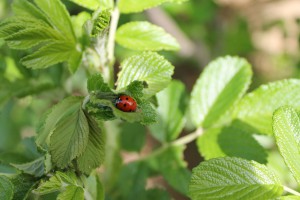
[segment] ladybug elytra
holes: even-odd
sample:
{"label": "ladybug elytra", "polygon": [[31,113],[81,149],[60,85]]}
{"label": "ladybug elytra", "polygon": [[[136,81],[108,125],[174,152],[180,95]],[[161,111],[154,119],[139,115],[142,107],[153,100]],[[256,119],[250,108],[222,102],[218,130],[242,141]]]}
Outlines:
{"label": "ladybug elytra", "polygon": [[118,109],[124,112],[132,112],[136,111],[137,105],[136,101],[131,97],[127,95],[120,95],[118,99],[116,100],[116,104],[115,104]]}

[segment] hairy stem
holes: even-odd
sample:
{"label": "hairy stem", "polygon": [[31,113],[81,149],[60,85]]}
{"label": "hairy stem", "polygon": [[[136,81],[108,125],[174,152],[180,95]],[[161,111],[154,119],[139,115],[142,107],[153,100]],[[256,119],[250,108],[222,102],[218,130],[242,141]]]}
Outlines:
{"label": "hairy stem", "polygon": [[110,83],[114,83],[114,64],[115,60],[114,56],[115,44],[115,36],[118,23],[119,19],[120,13],[117,7],[115,7],[111,15],[111,20],[109,32],[107,46],[107,56],[110,78]]}
{"label": "hairy stem", "polygon": [[173,145],[178,146],[187,144],[198,138],[201,134],[202,136],[203,130],[202,128],[198,128],[197,130],[187,135],[176,140],[171,143]]}
{"label": "hairy stem", "polygon": [[185,145],[193,141],[199,137],[203,133],[203,129],[202,128],[198,128],[197,130],[193,132],[170,143],[165,144],[155,150],[149,154],[145,156],[138,160],[147,160],[147,159],[155,156],[159,154],[169,147],[172,146],[178,146]]}
{"label": "hairy stem", "polygon": [[284,190],[287,192],[297,196],[300,196],[300,193],[286,186],[284,186]]}

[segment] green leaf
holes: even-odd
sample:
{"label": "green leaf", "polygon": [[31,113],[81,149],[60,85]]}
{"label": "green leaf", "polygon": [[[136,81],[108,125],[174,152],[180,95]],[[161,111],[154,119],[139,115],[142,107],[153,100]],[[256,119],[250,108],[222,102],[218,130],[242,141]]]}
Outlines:
{"label": "green leaf", "polygon": [[273,131],[276,141],[276,143],[283,158],[290,171],[291,171],[296,181],[300,184],[300,167],[299,162],[300,156],[299,152],[300,148],[300,121],[299,117],[297,113],[293,108],[289,107],[282,107],[275,111],[273,118]]}
{"label": "green leaf", "polygon": [[145,127],[138,123],[125,123],[121,126],[120,141],[122,149],[126,150],[127,151],[134,151],[139,152],[144,146],[146,138],[146,131]]}
{"label": "green leaf", "polygon": [[187,0],[147,0],[139,1],[139,3],[138,3],[134,0],[119,0],[118,5],[118,7],[122,13],[131,13],[140,12],[147,9],[158,6],[163,3],[168,2],[180,3],[185,1]]}
{"label": "green leaf", "polygon": [[176,39],[169,34],[165,32],[165,30],[157,26],[145,21],[141,21],[139,22],[133,22],[127,23],[118,28],[116,35],[116,41],[121,45],[129,49],[143,51],[149,51],[170,50],[179,50],[180,47]]}
{"label": "green leaf", "polygon": [[241,58],[235,57],[226,56],[217,59],[213,61],[206,67],[204,71],[198,79],[195,85],[191,94],[190,109],[191,115],[194,125],[198,127],[202,126],[206,128],[211,126],[218,122],[223,115],[239,100],[246,91],[250,83],[252,74],[251,67],[246,60]]}
{"label": "green leaf", "polygon": [[71,171],[64,172],[56,171],[56,174],[49,178],[51,179],[47,180],[43,180],[41,181],[39,186],[37,189],[33,190],[33,193],[40,195],[43,195],[64,190],[66,186],[71,185],[77,185],[77,178],[75,173]]}
{"label": "green leaf", "polygon": [[179,81],[172,81],[167,88],[157,94],[158,107],[157,109],[159,113],[157,123],[150,126],[151,134],[157,139],[162,142],[172,141],[172,140],[176,139],[181,132],[183,128],[185,121],[184,117],[187,104],[187,95],[184,84]]}
{"label": "green leaf", "polygon": [[111,90],[107,83],[105,83],[103,78],[102,75],[97,73],[98,74],[94,74],[88,78],[87,84],[87,88],[89,92],[96,91],[107,92],[111,92]]}
{"label": "green leaf", "polygon": [[71,19],[69,14],[66,8],[63,3],[59,0],[34,0],[34,1],[38,6],[47,16],[52,25],[58,29],[61,33],[73,43],[76,41],[75,34],[71,23]]}
{"label": "green leaf", "polygon": [[283,188],[277,176],[264,165],[256,163],[255,161],[249,161],[237,158],[224,157],[226,158],[218,158],[203,162],[197,167],[193,169],[192,176],[189,188],[189,193],[192,200],[209,199],[222,199],[226,200],[243,199],[263,200],[268,199],[272,199],[281,196]]}
{"label": "green leaf", "polygon": [[235,106],[234,116],[239,122],[240,127],[253,132],[264,134],[272,134],[272,115],[275,110],[282,106],[287,105],[293,105],[294,108],[300,108],[300,93],[298,92],[300,89],[300,80],[292,79],[287,80],[283,80],[260,86],[259,88],[248,94]]}
{"label": "green leaf", "polygon": [[40,177],[40,176],[44,175],[45,171],[44,161],[45,161],[44,157],[41,157],[31,162],[22,164],[12,164],[13,166],[22,171],[25,173],[32,175],[36,177]]}
{"label": "green leaf", "polygon": [[74,53],[78,53],[77,52],[74,47],[73,44],[63,41],[55,41],[57,42],[53,42],[49,43],[41,48],[37,51],[21,59],[22,64],[29,68],[37,69],[41,68],[45,68],[50,66],[61,62],[68,61],[70,57],[72,57]]}
{"label": "green leaf", "polygon": [[24,30],[25,29],[29,29],[37,27],[48,27],[50,26],[46,23],[42,21],[31,18],[26,17],[14,16],[16,17],[12,17],[5,20],[0,24],[0,38],[5,38]]}
{"label": "green leaf", "polygon": [[265,164],[267,163],[267,154],[263,147],[258,143],[252,135],[248,133],[233,127],[226,127],[222,128],[214,128],[206,130],[202,136],[197,139],[197,144],[199,152],[207,160],[213,158],[229,156],[234,157],[238,157],[243,158],[249,160],[254,160],[260,163]]}
{"label": "green leaf", "polygon": [[28,195],[32,190],[35,185],[36,185],[37,181],[36,179],[29,175],[24,174],[20,174],[11,178],[11,182],[13,183],[14,187],[14,195],[13,200],[23,200],[27,199]]}
{"label": "green leaf", "polygon": [[58,195],[57,200],[84,200],[84,191],[82,187],[77,186],[73,185],[70,185],[66,187],[65,191],[64,191]]}
{"label": "green leaf", "polygon": [[173,73],[174,67],[166,60],[161,56],[156,53],[152,52],[144,52],[144,53],[137,55],[131,57],[123,61],[121,65],[121,70],[118,76],[117,86],[117,90],[120,90],[124,88],[128,85],[135,80],[141,81],[141,82],[145,81],[147,83],[148,87],[143,90],[145,99],[152,96],[167,86],[171,80],[171,76]]}
{"label": "green leaf", "polygon": [[15,0],[12,5],[13,10],[16,15],[21,16],[33,18],[44,21],[45,22],[48,24],[50,24],[47,18],[44,13],[43,13],[37,8],[33,4],[26,0]]}
{"label": "green leaf", "polygon": [[47,181],[41,181],[41,182],[38,188],[33,191],[33,193],[41,195],[43,195],[58,191],[62,188],[62,182],[59,176],[58,175],[54,175]]}
{"label": "green leaf", "polygon": [[178,191],[182,193],[183,194],[187,194],[188,192],[188,185],[190,178],[190,173],[191,172],[186,169],[186,164],[183,157],[183,152],[185,148],[184,146],[171,146],[165,149],[164,149],[158,154],[152,158],[151,158],[146,161],[151,168],[156,171],[159,171],[170,185]]}
{"label": "green leaf", "polygon": [[45,121],[40,124],[42,124],[39,130],[38,129],[38,134],[36,140],[36,144],[41,147],[46,148],[48,144],[49,146],[50,140],[50,136],[55,128],[57,123],[65,116],[67,116],[74,112],[74,110],[78,108],[81,104],[82,98],[80,97],[71,97],[73,96],[66,98],[59,103],[57,104],[48,111],[45,116],[47,117],[41,121]]}
{"label": "green leaf", "polygon": [[10,180],[5,176],[0,176],[0,199],[7,200],[11,200],[13,197],[13,191],[14,187]]}
{"label": "green leaf", "polygon": [[99,8],[103,10],[105,9],[109,9],[113,8],[113,1],[111,0],[69,0],[83,7],[87,8],[91,10],[97,10]]}
{"label": "green leaf", "polygon": [[86,149],[89,139],[89,125],[86,117],[82,109],[81,110],[81,103],[70,115],[66,116],[59,120],[59,121],[56,125],[50,138],[50,151],[53,164],[61,168],[67,167],[73,159],[81,155]]}
{"label": "green leaf", "polygon": [[49,27],[45,27],[39,26],[41,27],[29,28],[20,31],[5,38],[6,42],[7,41],[10,48],[19,49],[26,49],[37,45],[42,42],[46,42],[58,40],[62,40],[63,39],[59,32]]}
{"label": "green leaf", "polygon": [[87,146],[83,153],[77,158],[77,166],[80,171],[85,173],[86,174],[90,174],[92,170],[98,167],[103,163],[105,154],[105,137],[104,133],[98,124],[92,117],[87,114],[86,116],[88,121],[89,130],[88,141]]}

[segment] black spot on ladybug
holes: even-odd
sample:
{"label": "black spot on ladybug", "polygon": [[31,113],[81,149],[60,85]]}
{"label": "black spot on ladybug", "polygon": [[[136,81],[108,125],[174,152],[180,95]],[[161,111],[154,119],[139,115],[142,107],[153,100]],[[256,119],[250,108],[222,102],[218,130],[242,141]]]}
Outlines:
{"label": "black spot on ladybug", "polygon": [[127,104],[123,104],[123,107],[126,107]]}

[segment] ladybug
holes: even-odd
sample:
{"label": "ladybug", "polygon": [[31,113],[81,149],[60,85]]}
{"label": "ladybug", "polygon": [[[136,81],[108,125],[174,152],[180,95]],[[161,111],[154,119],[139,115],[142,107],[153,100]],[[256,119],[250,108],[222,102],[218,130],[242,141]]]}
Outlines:
{"label": "ladybug", "polygon": [[115,104],[118,109],[124,112],[132,112],[136,111],[137,105],[136,101],[131,97],[127,95],[120,95],[118,99],[116,99],[116,103]]}

